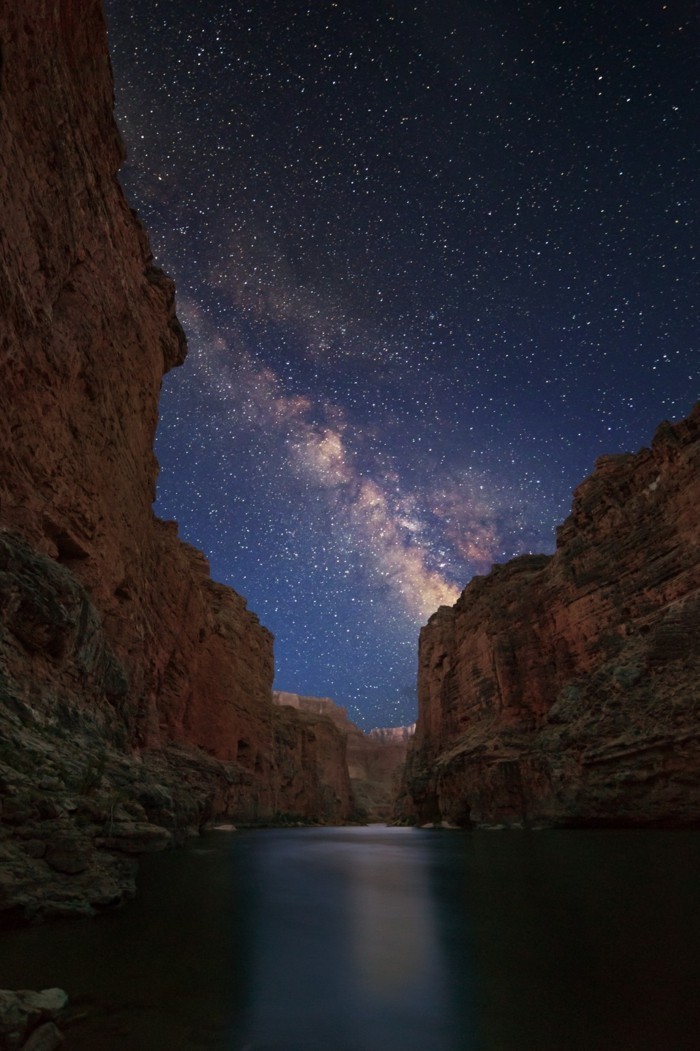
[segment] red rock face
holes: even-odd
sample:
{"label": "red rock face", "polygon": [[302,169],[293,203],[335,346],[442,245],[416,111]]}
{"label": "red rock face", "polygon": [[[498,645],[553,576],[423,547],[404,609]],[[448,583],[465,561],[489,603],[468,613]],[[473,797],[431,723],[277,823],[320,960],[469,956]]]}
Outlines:
{"label": "red rock face", "polygon": [[531,821],[577,824],[690,824],[700,821],[700,726],[698,711],[700,592],[700,406],[685,422],[661,425],[650,448],[633,455],[600,458],[594,473],[575,492],[572,513],[558,532],[555,556],[524,556],[473,580],[453,608],[441,607],[421,633],[419,657],[419,719],[399,812],[426,821],[447,819],[459,824]]}
{"label": "red rock face", "polygon": [[390,820],[413,728],[405,727],[374,730],[365,735],[354,726],[348,736],[348,760],[357,812],[367,820],[381,822]]}
{"label": "red rock face", "polygon": [[[112,86],[104,19],[99,0],[29,0],[0,6],[0,542],[0,701],[0,720],[20,747],[44,754],[33,728],[64,733],[70,711],[74,737],[60,746],[90,755],[102,746],[136,753],[169,748],[169,777],[188,748],[188,771],[196,763],[191,749],[199,749],[203,764],[196,780],[200,802],[211,778],[213,807],[243,816],[267,818],[297,802],[279,768],[278,718],[272,704],[273,638],[235,592],[211,581],[205,557],[178,539],[176,523],[159,522],[151,512],[158,470],[153,450],[162,375],[185,359],[185,338],[175,314],[173,284],[153,263],[147,238],[115,178],[124,153],[112,114]],[[308,763],[304,768],[307,818],[323,787],[324,767]],[[341,792],[334,809],[326,799],[323,815],[341,819],[348,805]],[[298,747],[310,744],[309,720],[297,720]],[[338,764],[345,744],[338,738]]]}
{"label": "red rock face", "polygon": [[[259,708],[268,707],[272,678],[272,639],[238,595],[212,584],[203,557],[177,540],[176,529],[158,522],[152,514],[157,465],[152,451],[163,372],[185,359],[185,339],[174,312],[174,285],[154,266],[145,234],[123,196],[115,175],[124,153],[112,118],[112,92],[103,16],[98,2],[9,5],[0,28],[3,50],[1,210],[3,214],[0,328],[1,441],[9,452],[0,465],[0,523],[71,570],[86,589],[103,618],[106,634],[127,671],[130,688],[123,712],[133,744],[155,746],[168,739],[184,739],[225,759],[234,758],[242,719],[260,721]],[[268,711],[263,731],[270,737],[271,717]]]}
{"label": "red rock face", "polygon": [[284,706],[275,708],[276,763],[279,774],[279,804],[275,813],[284,813],[302,820],[310,819],[330,823],[342,823],[350,818],[354,808],[347,762],[347,736],[330,717]]}
{"label": "red rock face", "polygon": [[342,770],[337,768],[337,753],[334,747],[325,760],[324,782],[336,785],[336,792],[342,799],[347,791],[348,805],[346,817],[368,821],[385,821],[390,818],[398,786],[398,777],[404,763],[409,742],[413,734],[413,727],[405,727],[373,730],[366,734],[348,720],[346,709],[335,704],[330,698],[307,696],[277,690],[273,694],[274,702],[283,708],[318,716],[332,723],[341,736],[344,743]]}

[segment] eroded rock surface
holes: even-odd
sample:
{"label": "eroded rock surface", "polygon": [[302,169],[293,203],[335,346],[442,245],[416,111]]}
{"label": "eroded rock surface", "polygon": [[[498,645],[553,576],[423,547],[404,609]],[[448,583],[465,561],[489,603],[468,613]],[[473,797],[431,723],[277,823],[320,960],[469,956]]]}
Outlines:
{"label": "eroded rock surface", "polygon": [[700,406],[696,406],[687,421],[659,426],[651,447],[636,454],[600,458],[595,471],[575,492],[572,513],[559,530],[554,556],[524,556],[471,581],[454,607],[441,607],[421,633],[419,659],[419,717],[398,814],[421,822],[446,821],[462,825],[532,823],[639,825],[700,824]]}
{"label": "eroded rock surface", "polygon": [[377,728],[362,734],[352,723],[348,736],[348,763],[355,802],[356,812],[366,820],[384,822],[391,819],[409,744],[413,736],[414,727]]}
{"label": "eroded rock surface", "polygon": [[352,816],[354,807],[347,762],[347,738],[340,728],[327,716],[301,710],[291,711],[285,707],[277,707],[275,714],[275,737],[277,748],[277,768],[279,772],[280,796],[285,803],[276,810],[288,820],[305,820],[312,819],[328,823],[342,823]]}
{"label": "eroded rock surface", "polygon": [[342,771],[336,770],[337,752],[328,757],[324,781],[331,782],[331,771],[335,770],[336,783],[349,786],[351,803],[348,814],[358,821],[385,821],[391,818],[401,772],[414,727],[382,728],[365,733],[348,719],[346,710],[327,697],[316,697],[275,690],[273,696],[276,704],[330,720],[342,736],[344,743]]}
{"label": "eroded rock surface", "polygon": [[[175,314],[173,283],[155,266],[146,236],[115,178],[124,153],[112,114],[112,87],[104,18],[99,0],[28,0],[0,6],[0,672],[0,847],[5,863],[0,874],[0,911],[32,917],[90,911],[119,902],[133,892],[133,857],[140,852],[164,847],[221,813],[239,820],[262,820],[300,807],[306,819],[322,797],[324,818],[342,821],[347,805],[335,782],[326,785],[323,764],[309,763],[312,730],[308,719],[286,720],[280,740],[278,711],[272,705],[273,640],[241,596],[211,580],[205,556],[177,538],[177,524],[158,521],[152,511],[157,471],[153,448],[162,376],[186,356],[185,337]],[[290,754],[303,758],[303,773],[289,777]]]}
{"label": "eroded rock surface", "polygon": [[[177,539],[177,526],[155,520],[152,510],[157,470],[153,447],[163,373],[185,359],[185,338],[175,315],[173,283],[154,266],[146,235],[124,197],[115,176],[124,154],[112,115],[112,88],[103,14],[97,0],[48,5],[34,0],[24,5],[7,5],[0,17],[3,60],[0,102],[0,207],[3,217],[0,246],[0,447],[0,525],[71,573],[87,592],[122,674],[119,719],[131,743],[148,746],[177,738],[233,759],[240,719],[255,719],[259,708],[269,704],[272,675],[272,639],[238,594],[211,582],[205,557]],[[48,624],[44,609],[33,611],[40,621],[14,624],[26,645],[56,656],[61,626]]]}

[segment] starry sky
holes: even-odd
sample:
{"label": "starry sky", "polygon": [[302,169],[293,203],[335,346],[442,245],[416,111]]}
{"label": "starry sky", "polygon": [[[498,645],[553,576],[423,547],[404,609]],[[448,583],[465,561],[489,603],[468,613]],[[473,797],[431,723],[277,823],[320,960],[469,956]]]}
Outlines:
{"label": "starry sky", "polygon": [[289,0],[132,0],[106,0],[118,119],[130,154],[119,178],[150,233],[155,259],[177,281],[178,313],[189,337],[189,359],[165,378],[156,452],[161,466],[156,512],[180,523],[180,535],[208,554],[214,578],[234,586],[275,636],[276,689],[334,697],[363,728],[414,721],[417,631],[440,604],[453,602],[473,575],[522,552],[554,550],[554,528],[570,511],[572,489],[591,472],[595,457],[648,445],[658,421],[684,417],[699,393],[697,222],[698,8],[694,2],[489,0]]}

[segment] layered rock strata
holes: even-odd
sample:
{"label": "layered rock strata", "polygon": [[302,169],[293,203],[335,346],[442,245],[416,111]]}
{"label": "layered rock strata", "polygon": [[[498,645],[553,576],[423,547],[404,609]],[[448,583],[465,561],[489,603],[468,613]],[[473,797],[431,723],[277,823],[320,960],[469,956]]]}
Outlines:
{"label": "layered rock strata", "polygon": [[276,704],[325,718],[344,736],[346,761],[342,772],[335,769],[335,751],[327,755],[323,781],[337,784],[336,792],[348,782],[352,802],[353,820],[382,822],[390,819],[409,742],[415,727],[379,728],[365,733],[348,719],[346,709],[336,704],[330,698],[307,696],[276,690],[273,695]]}
{"label": "layered rock strata", "polygon": [[281,796],[284,800],[283,812],[286,820],[307,818],[312,815],[321,822],[331,823],[351,819],[355,810],[347,763],[347,737],[334,721],[326,715],[307,711],[302,708],[298,712],[285,707],[278,707],[275,714],[277,763]]}
{"label": "layered rock strata", "polygon": [[571,514],[558,531],[554,556],[523,556],[472,580],[454,607],[441,607],[421,633],[419,649],[419,718],[397,814],[421,822],[445,821],[460,825],[542,823],[577,825],[695,825],[700,821],[700,406],[696,406],[686,421],[661,424],[649,450],[598,459],[595,472],[576,490]]}
{"label": "layered rock strata", "polygon": [[[153,448],[162,376],[185,357],[185,339],[174,310],[174,285],[154,264],[147,238],[115,179],[124,151],[112,115],[112,86],[103,13],[98,0],[32,0],[0,6],[0,657],[0,905],[34,916],[95,909],[122,899],[132,891],[132,856],[195,829],[216,812],[240,820],[271,820],[290,811],[313,820],[322,797],[324,820],[343,820],[350,802],[309,758],[312,719],[281,720],[272,700],[273,639],[237,593],[211,580],[205,556],[178,539],[176,524],[157,521],[152,511],[157,471]],[[303,766],[297,777],[288,773],[297,758]]]}
{"label": "layered rock strata", "polygon": [[352,725],[348,738],[348,760],[356,812],[369,822],[386,822],[391,820],[409,745],[413,735],[414,727],[376,728],[365,734]]}

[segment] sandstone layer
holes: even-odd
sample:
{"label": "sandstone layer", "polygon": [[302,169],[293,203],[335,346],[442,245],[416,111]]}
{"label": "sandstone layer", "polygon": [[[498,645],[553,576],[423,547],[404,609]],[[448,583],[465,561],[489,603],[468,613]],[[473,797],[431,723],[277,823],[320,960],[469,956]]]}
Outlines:
{"label": "sandstone layer", "polygon": [[336,783],[336,792],[340,792],[347,779],[352,801],[353,820],[381,822],[390,819],[409,742],[413,734],[414,727],[380,728],[365,733],[348,719],[346,709],[336,704],[330,698],[307,696],[276,690],[273,695],[276,704],[328,719],[344,737],[346,761],[341,779],[334,770],[335,752],[329,755],[324,766],[324,780],[328,783]]}
{"label": "sandstone layer", "polygon": [[409,744],[413,735],[414,727],[376,728],[365,734],[352,725],[348,737],[348,760],[356,812],[367,821],[387,822],[391,819]]}
{"label": "sandstone layer", "polygon": [[700,821],[700,408],[696,406],[686,421],[661,424],[649,450],[598,459],[595,472],[575,492],[571,515],[559,529],[554,556],[523,556],[472,580],[454,607],[441,607],[421,633],[419,648],[419,718],[397,814],[402,819],[456,824],[695,825]]}
{"label": "sandstone layer", "polygon": [[[271,820],[290,811],[315,821],[322,798],[324,820],[344,820],[350,797],[323,781],[323,768],[311,761],[312,718],[281,721],[272,701],[273,639],[239,594],[211,580],[205,556],[178,539],[176,524],[158,521],[152,511],[158,467],[153,452],[161,378],[186,355],[185,337],[175,314],[173,284],[153,262],[146,235],[116,181],[124,150],[112,116],[112,85],[104,19],[99,0],[31,0],[0,6],[0,653],[0,849],[3,859],[0,908],[21,907],[30,915],[95,908],[131,893],[132,855],[164,844],[221,812],[239,820]],[[297,759],[303,764],[293,778],[288,771]],[[344,744],[337,734],[338,764]]]}

